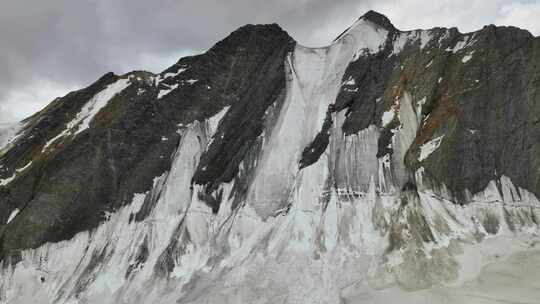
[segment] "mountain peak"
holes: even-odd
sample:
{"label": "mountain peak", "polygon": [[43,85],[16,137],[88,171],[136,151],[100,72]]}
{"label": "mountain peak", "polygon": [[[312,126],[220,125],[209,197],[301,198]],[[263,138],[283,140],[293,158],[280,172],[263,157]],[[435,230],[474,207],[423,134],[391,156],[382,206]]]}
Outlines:
{"label": "mountain peak", "polygon": [[397,30],[386,16],[373,10],[370,10],[357,19],[353,24],[334,39],[333,42],[335,42],[346,34],[365,23],[366,20],[373,24],[377,27],[381,28],[389,32],[392,32]]}
{"label": "mountain peak", "polygon": [[382,14],[378,12],[371,10],[370,10],[363,15],[358,19],[362,19],[367,20],[382,27],[387,30],[391,31],[396,30],[396,29],[389,19],[389,18]]}

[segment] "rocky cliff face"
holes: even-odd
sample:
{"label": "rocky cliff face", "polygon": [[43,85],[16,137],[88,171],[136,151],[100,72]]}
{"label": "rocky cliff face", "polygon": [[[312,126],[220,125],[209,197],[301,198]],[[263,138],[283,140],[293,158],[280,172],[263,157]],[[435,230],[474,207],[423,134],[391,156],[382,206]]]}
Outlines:
{"label": "rocky cliff face", "polygon": [[532,301],[540,296],[532,286],[539,280],[515,280],[496,290],[470,279],[498,276],[488,267],[494,258],[518,273],[512,262],[516,255],[526,255],[534,264],[540,209],[540,40],[518,28],[488,26],[476,32],[463,34],[454,29],[398,31],[385,16],[369,11],[326,48],[309,48],[299,45],[277,25],[246,25],[201,55],[183,58],[159,75],[138,71],[119,76],[109,73],[88,87],[54,100],[48,107],[17,125],[2,129],[0,161],[0,302],[11,303],[334,303],[387,302],[395,296],[407,304],[429,296],[433,303],[501,300]]}

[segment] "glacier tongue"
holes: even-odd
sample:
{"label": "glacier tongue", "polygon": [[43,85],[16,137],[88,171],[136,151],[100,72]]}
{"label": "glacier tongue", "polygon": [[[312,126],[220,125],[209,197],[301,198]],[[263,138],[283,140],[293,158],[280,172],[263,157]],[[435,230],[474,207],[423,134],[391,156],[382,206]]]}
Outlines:
{"label": "glacier tongue", "polygon": [[[509,267],[522,256],[535,256],[538,229],[536,219],[540,217],[540,203],[533,193],[515,186],[506,175],[493,180],[482,193],[466,193],[471,204],[457,205],[443,185],[432,190],[422,167],[411,175],[403,163],[418,130],[419,118],[408,91],[397,97],[390,119],[399,119],[399,125],[393,132],[391,146],[394,154],[376,158],[380,130],[373,124],[356,134],[346,136],[341,128],[346,115],[343,111],[333,113],[328,148],[314,164],[301,169],[298,164],[303,150],[323,128],[323,122],[342,85],[345,71],[350,62],[367,53],[376,54],[387,41],[388,31],[365,19],[361,19],[329,47],[312,49],[297,45],[286,61],[287,80],[285,102],[274,125],[267,127],[261,136],[262,146],[253,179],[248,182],[247,199],[233,207],[233,195],[237,180],[219,185],[220,208],[215,213],[204,201],[204,186],[191,184],[201,156],[209,146],[229,108],[225,107],[211,119],[194,122],[180,129],[181,139],[169,171],[155,178],[152,191],[135,195],[132,203],[114,212],[95,230],[78,234],[70,240],[46,244],[38,248],[23,251],[19,262],[0,268],[0,303],[385,303],[415,303],[429,298],[434,302],[487,303],[492,300],[506,301],[509,294],[524,302],[532,302],[539,293],[519,293],[519,288],[533,289],[539,278],[521,286],[510,285],[511,293],[502,292],[500,271],[527,271]],[[409,178],[414,178],[417,187],[407,186]],[[422,45],[430,39],[422,36]]]}

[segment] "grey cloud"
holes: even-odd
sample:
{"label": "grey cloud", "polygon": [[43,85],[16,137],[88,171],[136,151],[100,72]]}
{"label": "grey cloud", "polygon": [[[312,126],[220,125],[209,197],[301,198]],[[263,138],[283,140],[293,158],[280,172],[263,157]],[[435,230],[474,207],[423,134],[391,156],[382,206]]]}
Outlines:
{"label": "grey cloud", "polygon": [[[173,63],[182,56],[203,51],[238,27],[247,23],[278,23],[303,45],[318,46],[326,44],[368,9],[375,9],[388,15],[398,28],[424,27],[457,25],[461,28],[472,29],[486,23],[498,22],[502,23],[515,22],[519,25],[528,26],[534,25],[534,15],[527,15],[527,8],[533,1],[495,0],[491,1],[465,0],[420,1],[416,0],[338,0],[334,1],[322,0],[227,0],[182,0],[178,1],[168,0],[83,0],[79,1],[65,0],[40,1],[30,0],[0,0],[0,70],[0,121],[8,119],[9,113],[19,119],[45,105],[54,97],[74,88],[84,86],[106,72],[124,73],[134,69],[145,69],[156,72]],[[524,15],[530,16],[528,23],[519,24]]]}

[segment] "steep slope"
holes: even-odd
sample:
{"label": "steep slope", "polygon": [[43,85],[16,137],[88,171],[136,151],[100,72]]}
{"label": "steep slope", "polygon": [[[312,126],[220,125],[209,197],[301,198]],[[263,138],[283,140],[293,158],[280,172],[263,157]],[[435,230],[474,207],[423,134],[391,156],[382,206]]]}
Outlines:
{"label": "steep slope", "polygon": [[[309,48],[299,45],[276,25],[243,26],[203,55],[184,58],[158,75],[139,71],[120,76],[108,74],[89,87],[53,101],[47,108],[12,128],[1,154],[0,229],[3,266],[0,272],[0,301],[14,303],[124,303],[387,303],[397,297],[406,304],[429,298],[434,303],[491,303],[495,301],[534,302],[540,295],[534,287],[539,281],[514,264],[521,257],[535,263],[539,210],[540,139],[540,40],[517,28],[488,26],[474,33],[462,34],[455,29],[400,31],[379,13],[368,12],[326,48]],[[497,275],[502,271],[518,278],[500,285]],[[492,262],[500,261],[500,271]]]}
{"label": "steep slope", "polygon": [[[106,214],[131,201],[134,193],[141,193],[151,189],[154,177],[161,175],[170,168],[173,154],[181,138],[177,127],[211,117],[226,107],[237,111],[252,100],[256,100],[257,112],[243,116],[256,126],[270,99],[282,92],[285,83],[282,58],[292,43],[286,33],[275,26],[247,26],[240,29],[203,55],[185,58],[159,75],[142,72],[135,72],[121,76],[107,74],[89,87],[57,99],[41,112],[26,120],[20,135],[3,154],[1,161],[3,166],[0,205],[5,212],[0,215],[1,253],[5,256],[20,249],[35,247],[47,241],[57,241],[72,237],[77,232],[95,228]],[[235,134],[251,138],[256,130],[237,130]],[[21,210],[9,226],[4,226],[12,210]],[[240,147],[229,149],[234,154]]]}

